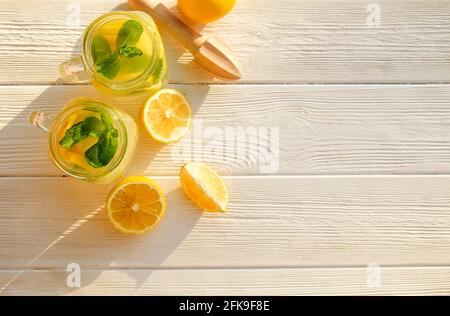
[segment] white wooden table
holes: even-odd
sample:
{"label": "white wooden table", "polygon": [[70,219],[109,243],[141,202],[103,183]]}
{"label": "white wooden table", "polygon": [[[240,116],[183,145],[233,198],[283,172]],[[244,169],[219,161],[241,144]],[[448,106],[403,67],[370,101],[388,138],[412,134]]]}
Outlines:
{"label": "white wooden table", "polygon": [[[450,294],[450,0],[373,1],[349,0],[240,0],[230,16],[205,28],[218,33],[234,49],[244,67],[242,81],[232,84],[218,84],[199,70],[188,53],[161,29],[170,65],[169,85],[183,91],[192,102],[196,120],[201,120],[204,129],[214,127],[225,132],[226,127],[279,127],[279,167],[275,173],[261,173],[256,156],[248,155],[236,162],[204,151],[203,159],[223,174],[230,191],[230,210],[224,215],[203,214],[182,194],[177,176],[180,166],[170,146],[159,146],[143,135],[129,174],[145,174],[160,182],[168,196],[168,215],[154,232],[141,236],[127,236],[116,231],[108,221],[102,206],[111,186],[95,186],[65,177],[48,161],[45,134],[27,124],[28,112],[38,109],[55,112],[77,95],[104,99],[136,114],[144,97],[118,98],[103,97],[89,85],[63,85],[58,79],[58,64],[79,53],[82,29],[103,12],[126,8],[119,0],[80,0],[64,1],[0,0],[0,294],[127,294],[206,295],[221,294],[282,295],[319,294]],[[81,266],[81,287],[68,287],[66,269],[71,262]]]}

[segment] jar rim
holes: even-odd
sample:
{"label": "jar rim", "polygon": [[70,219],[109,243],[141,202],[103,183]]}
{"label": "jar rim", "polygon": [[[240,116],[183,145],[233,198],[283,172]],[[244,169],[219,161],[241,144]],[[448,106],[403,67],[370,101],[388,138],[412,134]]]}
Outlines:
{"label": "jar rim", "polygon": [[[122,161],[125,155],[128,144],[127,130],[124,122],[121,116],[117,113],[117,109],[110,105],[98,100],[87,98],[76,98],[69,102],[60,113],[56,115],[49,134],[49,153],[54,163],[62,170],[69,175],[73,177],[85,180],[92,180],[105,176],[114,170]],[[118,132],[118,148],[112,160],[105,166],[97,169],[97,172],[77,171],[58,154],[59,139],[57,139],[58,132],[62,126],[62,124],[68,116],[72,114],[76,111],[84,109],[89,106],[97,108],[111,116],[114,126]]]}
{"label": "jar rim", "polygon": [[[158,36],[153,28],[149,24],[140,14],[144,14],[153,22],[152,18],[147,14],[143,12],[114,11],[112,12],[106,13],[96,18],[84,31],[82,43],[83,47],[82,52],[82,60],[86,69],[92,78],[94,78],[102,84],[114,90],[120,91],[132,89],[145,82],[158,65],[158,58],[160,51],[158,42]],[[134,19],[141,23],[146,33],[150,35],[149,37],[152,42],[152,49],[150,61],[144,71],[143,71],[137,76],[129,80],[118,82],[113,79],[109,79],[103,76],[99,76],[96,71],[91,52],[91,46],[92,40],[98,29],[106,23],[119,19]]]}

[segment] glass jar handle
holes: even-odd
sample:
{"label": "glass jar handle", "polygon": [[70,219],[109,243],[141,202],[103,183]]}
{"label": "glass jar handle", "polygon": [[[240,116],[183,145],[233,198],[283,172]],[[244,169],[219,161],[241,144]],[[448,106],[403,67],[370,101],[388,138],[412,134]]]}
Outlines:
{"label": "glass jar handle", "polygon": [[71,83],[86,83],[90,81],[90,77],[88,72],[85,69],[81,56],[76,56],[60,64],[59,69],[60,74],[61,78],[64,82]]}
{"label": "glass jar handle", "polygon": [[47,132],[49,132],[50,129],[53,121],[55,117],[55,115],[51,115],[44,112],[38,111],[35,111],[31,112],[28,119],[30,123],[34,126],[38,127],[43,130]]}

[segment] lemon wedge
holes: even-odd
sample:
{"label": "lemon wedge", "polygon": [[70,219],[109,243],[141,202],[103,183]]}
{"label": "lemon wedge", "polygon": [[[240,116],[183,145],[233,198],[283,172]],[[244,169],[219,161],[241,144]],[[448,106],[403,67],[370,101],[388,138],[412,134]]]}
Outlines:
{"label": "lemon wedge", "polygon": [[190,163],[182,166],[180,173],[180,179],[182,187],[188,197],[196,203],[201,208],[210,212],[223,212],[226,210],[228,202],[228,191],[223,181],[215,171],[206,165],[198,163]]}

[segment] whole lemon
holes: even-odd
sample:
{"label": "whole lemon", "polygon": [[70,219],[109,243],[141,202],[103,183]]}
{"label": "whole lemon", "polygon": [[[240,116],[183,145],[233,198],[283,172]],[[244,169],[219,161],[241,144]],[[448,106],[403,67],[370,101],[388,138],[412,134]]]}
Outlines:
{"label": "whole lemon", "polygon": [[204,24],[212,22],[217,20],[221,18],[231,11],[236,1],[237,0],[178,0],[178,7],[182,14],[183,14],[190,19],[196,22]]}

